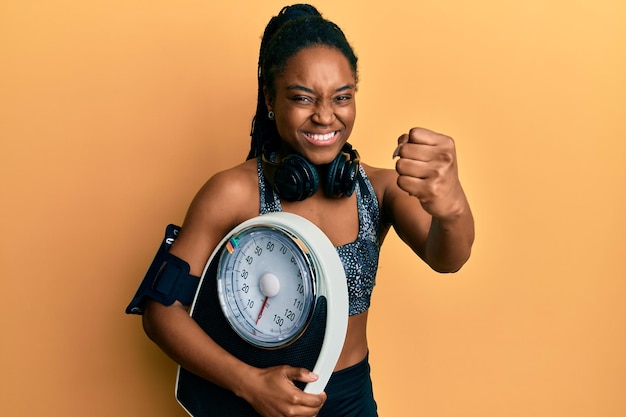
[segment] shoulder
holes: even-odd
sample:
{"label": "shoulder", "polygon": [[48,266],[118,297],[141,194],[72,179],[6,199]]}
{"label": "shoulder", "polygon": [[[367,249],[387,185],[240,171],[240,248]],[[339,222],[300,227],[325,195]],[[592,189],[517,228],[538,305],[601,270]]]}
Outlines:
{"label": "shoulder", "polygon": [[381,206],[390,191],[395,191],[397,188],[397,181],[398,175],[396,171],[391,169],[375,167],[361,163],[362,166],[376,193],[378,199]]}
{"label": "shoulder", "polygon": [[205,183],[196,196],[192,204],[204,207],[204,208],[219,207],[231,204],[235,202],[254,198],[255,195],[258,196],[258,181],[256,160],[248,160],[248,161],[226,170],[216,173]]}
{"label": "shoulder", "polygon": [[172,252],[188,262],[192,269],[192,273],[199,274],[210,254],[224,236],[233,228],[242,222],[258,215],[259,209],[259,202],[258,179],[256,167],[256,160],[249,160],[241,164],[229,169],[217,173],[210,178],[197,193],[188,210],[180,235],[172,248]]}

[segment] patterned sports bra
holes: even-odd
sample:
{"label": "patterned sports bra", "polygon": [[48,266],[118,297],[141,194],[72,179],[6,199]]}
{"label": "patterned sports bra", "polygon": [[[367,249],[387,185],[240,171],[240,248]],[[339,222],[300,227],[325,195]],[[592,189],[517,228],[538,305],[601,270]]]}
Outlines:
{"label": "patterned sports bra", "polygon": [[[378,264],[381,242],[380,212],[377,198],[373,188],[363,168],[359,166],[359,174],[357,183],[355,188],[359,220],[359,232],[355,241],[336,248],[344,268],[347,280],[349,300],[349,315],[359,314],[367,310],[370,306],[372,292],[374,287]],[[265,180],[260,157],[257,164],[260,195],[260,215],[282,211],[279,197]]]}

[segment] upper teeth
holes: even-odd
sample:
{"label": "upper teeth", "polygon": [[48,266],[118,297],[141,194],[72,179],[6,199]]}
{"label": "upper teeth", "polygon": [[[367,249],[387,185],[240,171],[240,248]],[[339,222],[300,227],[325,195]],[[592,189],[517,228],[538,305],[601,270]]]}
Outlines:
{"label": "upper teeth", "polygon": [[318,134],[308,134],[309,137],[314,140],[319,141],[327,141],[334,137],[335,133],[336,132],[330,132],[332,133],[322,134],[324,135]]}

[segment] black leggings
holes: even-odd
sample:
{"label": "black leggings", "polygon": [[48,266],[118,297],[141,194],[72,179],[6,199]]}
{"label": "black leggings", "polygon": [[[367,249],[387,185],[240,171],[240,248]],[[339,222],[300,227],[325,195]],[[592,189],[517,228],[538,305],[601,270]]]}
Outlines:
{"label": "black leggings", "polygon": [[368,355],[362,361],[354,365],[339,371],[333,373],[326,387],[327,400],[317,417],[377,417],[377,406],[373,396],[372,382],[370,375],[370,368],[368,360]]}

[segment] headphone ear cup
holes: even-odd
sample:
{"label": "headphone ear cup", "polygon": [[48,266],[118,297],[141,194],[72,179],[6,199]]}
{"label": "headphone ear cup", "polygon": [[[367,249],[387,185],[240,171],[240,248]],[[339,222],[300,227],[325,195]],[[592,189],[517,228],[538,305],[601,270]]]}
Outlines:
{"label": "headphone ear cup", "polygon": [[293,154],[286,157],[281,161],[280,166],[276,169],[273,180],[275,189],[279,196],[287,201],[301,201],[313,195],[317,192],[319,185],[319,176],[316,168],[308,161],[303,157],[297,154]]}
{"label": "headphone ear cup", "polygon": [[358,159],[354,160],[350,158],[350,154],[341,151],[329,165],[327,173],[327,180],[325,184],[325,189],[326,195],[336,198],[340,198],[346,196],[351,196],[354,191],[356,184],[356,180],[358,172],[359,163]]}

